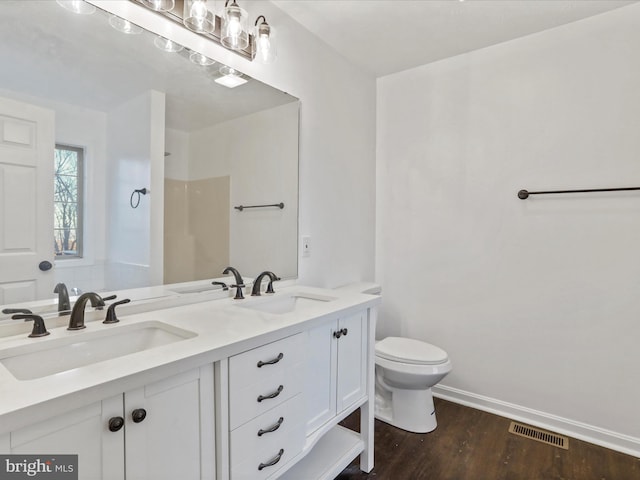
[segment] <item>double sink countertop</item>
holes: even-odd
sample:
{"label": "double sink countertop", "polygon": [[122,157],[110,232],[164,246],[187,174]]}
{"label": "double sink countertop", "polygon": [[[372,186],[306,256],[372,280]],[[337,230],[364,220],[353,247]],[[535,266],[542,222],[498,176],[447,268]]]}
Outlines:
{"label": "double sink countertop", "polygon": [[[153,303],[148,303],[144,313],[127,314],[125,308],[118,315],[120,322],[116,324],[103,324],[100,320],[87,321],[85,330],[68,331],[65,326],[49,328],[50,336],[29,339],[23,334],[0,338],[0,434],[37,422],[76,408],[206,364],[211,363],[305,330],[341,311],[345,315],[378,305],[381,300],[379,296],[364,294],[349,288],[331,290],[296,285],[281,288],[274,294],[237,300],[226,298],[166,308],[167,302],[161,302],[161,309],[153,309]],[[119,356],[108,358],[110,345],[118,352],[130,335],[141,335],[141,330],[166,343]],[[57,373],[46,373],[53,368],[43,364],[41,377],[37,362],[51,357],[51,364],[57,354],[69,357],[65,368]],[[13,361],[24,362],[29,373],[25,374],[11,366]],[[106,360],[90,358],[93,343]],[[72,365],[77,354],[77,368]]]}

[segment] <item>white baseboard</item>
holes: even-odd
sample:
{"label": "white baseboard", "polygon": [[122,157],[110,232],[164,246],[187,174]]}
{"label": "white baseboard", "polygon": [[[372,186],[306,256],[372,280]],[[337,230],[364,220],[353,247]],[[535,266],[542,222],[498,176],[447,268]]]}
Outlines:
{"label": "white baseboard", "polygon": [[640,439],[590,425],[503,401],[454,388],[441,385],[437,385],[431,389],[435,397],[522,422],[594,444],[640,458]]}

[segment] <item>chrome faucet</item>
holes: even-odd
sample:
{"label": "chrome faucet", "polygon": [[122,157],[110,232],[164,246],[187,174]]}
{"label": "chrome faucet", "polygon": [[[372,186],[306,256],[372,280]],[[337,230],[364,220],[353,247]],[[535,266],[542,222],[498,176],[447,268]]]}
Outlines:
{"label": "chrome faucet", "polygon": [[69,324],[67,330],[78,330],[86,328],[84,323],[85,306],[88,300],[91,302],[91,306],[95,308],[105,306],[103,299],[97,294],[92,292],[88,292],[80,295],[74,304],[71,314]]}
{"label": "chrome faucet", "polygon": [[244,297],[241,289],[245,287],[243,279],[238,270],[234,268],[229,266],[221,273],[225,274],[232,273],[235,279],[235,285],[230,285],[230,287],[236,288],[236,293],[234,299],[243,299]]}
{"label": "chrome faucet", "polygon": [[265,293],[276,293],[273,289],[273,282],[281,279],[272,272],[268,271],[264,271],[258,275],[258,276],[254,281],[251,296],[259,296],[261,295],[260,291],[263,278],[267,276],[269,277],[269,282],[266,289]]}
{"label": "chrome faucet", "polygon": [[53,293],[58,293],[58,312],[62,314],[63,312],[68,313],[71,309],[68,291],[66,285],[63,283],[58,283],[55,287]]}

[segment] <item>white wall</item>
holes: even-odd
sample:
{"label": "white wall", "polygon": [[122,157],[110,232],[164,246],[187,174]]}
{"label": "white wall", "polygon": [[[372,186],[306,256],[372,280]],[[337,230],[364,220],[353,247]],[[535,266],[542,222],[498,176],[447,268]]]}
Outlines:
{"label": "white wall", "polygon": [[640,195],[633,193],[532,197],[524,202],[516,197],[517,190],[636,186],[640,183],[640,89],[640,63],[635,61],[640,40],[640,5],[634,5],[558,28],[379,79],[377,124],[378,174],[377,274],[385,292],[377,336],[399,334],[428,341],[447,350],[455,367],[437,392],[459,401],[542,424],[634,454],[640,455],[640,383],[638,379],[640,324]]}
{"label": "white wall", "polygon": [[[254,277],[264,270],[270,270],[283,278],[296,278],[297,267],[298,187],[298,103],[294,102],[221,123],[192,133],[190,137],[190,179],[195,180],[230,175],[231,182],[230,199],[231,207],[229,231],[230,263],[245,275]],[[240,212],[232,207],[240,205],[276,204],[281,202],[285,204],[285,208],[247,209]]]}
{"label": "white wall", "polygon": [[[156,91],[150,91],[119,105],[109,112],[107,126],[109,177],[109,225],[118,227],[109,229],[107,288],[132,288],[162,283],[162,228],[157,232],[158,223],[162,225],[164,170],[164,94]],[[150,188],[150,194],[140,196],[140,201],[136,208],[131,207],[131,194],[135,189]],[[154,252],[154,244],[160,242],[160,249]],[[137,194],[133,200],[134,206],[138,199]]]}
{"label": "white wall", "polygon": [[165,133],[165,151],[170,154],[164,157],[164,170],[166,178],[185,181],[189,181],[189,161],[190,157],[189,150],[189,132],[166,128]]}
{"label": "white wall", "polygon": [[299,279],[304,284],[330,287],[359,280],[372,280],[374,275],[375,168],[375,79],[354,66],[268,1],[243,1],[242,5],[253,19],[263,13],[278,30],[278,60],[269,66],[253,63],[179,26],[171,24],[153,13],[131,2],[116,2],[108,0],[89,0],[102,8],[133,20],[138,24],[167,36],[190,48],[208,55],[253,77],[301,99],[300,148],[300,233],[312,235],[313,255],[299,260]]}

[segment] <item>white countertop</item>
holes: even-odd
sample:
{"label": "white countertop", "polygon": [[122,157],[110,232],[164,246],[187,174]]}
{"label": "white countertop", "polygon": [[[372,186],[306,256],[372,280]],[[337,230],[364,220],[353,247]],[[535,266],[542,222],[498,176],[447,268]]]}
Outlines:
{"label": "white countertop", "polygon": [[[213,362],[301,331],[342,310],[346,314],[375,306],[380,302],[380,297],[341,289],[333,290],[299,286],[278,288],[277,294],[237,300],[226,298],[134,314],[119,313],[120,324],[103,325],[100,321],[86,322],[87,328],[79,331],[68,331],[65,326],[48,329],[51,335],[41,338],[28,338],[23,334],[2,338],[0,342],[0,359],[3,350],[37,342],[50,342],[57,339],[75,337],[80,341],[88,332],[106,332],[137,323],[156,321],[195,333],[195,337],[40,378],[31,380],[17,380],[0,362],[0,434],[91,402],[96,401],[205,364]],[[305,306],[297,311],[281,314],[266,313],[244,307],[271,299],[284,298],[298,293],[333,297],[333,300]]]}

